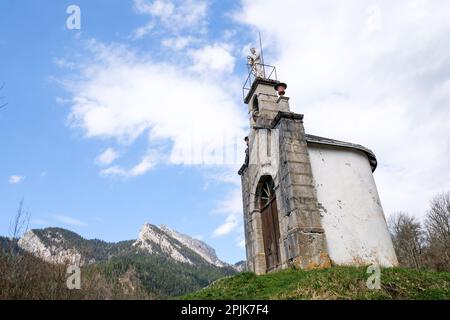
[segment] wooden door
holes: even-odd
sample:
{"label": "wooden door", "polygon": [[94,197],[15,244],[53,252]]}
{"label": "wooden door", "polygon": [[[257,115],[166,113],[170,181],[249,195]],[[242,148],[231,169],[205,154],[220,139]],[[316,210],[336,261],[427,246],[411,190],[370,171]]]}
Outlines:
{"label": "wooden door", "polygon": [[267,271],[270,271],[278,267],[280,263],[279,242],[280,236],[278,214],[277,206],[275,197],[273,197],[268,204],[267,203],[261,212],[263,233],[264,245],[266,260]]}

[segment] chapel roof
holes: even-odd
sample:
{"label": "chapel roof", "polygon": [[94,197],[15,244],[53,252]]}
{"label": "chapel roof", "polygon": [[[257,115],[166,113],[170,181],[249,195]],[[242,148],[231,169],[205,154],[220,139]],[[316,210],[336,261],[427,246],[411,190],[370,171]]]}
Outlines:
{"label": "chapel roof", "polygon": [[313,135],[307,134],[305,136],[307,143],[323,144],[324,145],[335,146],[359,150],[363,152],[367,155],[369,162],[373,172],[377,169],[377,160],[375,155],[373,151],[361,145],[342,141],[332,139]]}

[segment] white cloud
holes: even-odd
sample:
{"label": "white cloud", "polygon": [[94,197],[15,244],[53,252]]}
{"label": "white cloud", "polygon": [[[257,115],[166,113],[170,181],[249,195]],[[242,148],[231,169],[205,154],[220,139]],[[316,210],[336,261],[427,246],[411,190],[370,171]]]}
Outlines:
{"label": "white cloud", "polygon": [[237,173],[242,164],[242,160],[243,156],[241,153],[239,156],[239,160],[236,160],[238,165],[236,166],[230,166],[214,167],[209,170],[205,170],[206,181],[211,182],[217,182],[223,184],[230,184],[238,186],[242,185],[241,184],[241,180]]}
{"label": "white cloud", "polygon": [[112,148],[108,148],[96,158],[95,163],[102,166],[107,166],[109,165],[116,160],[119,156],[117,152]]}
{"label": "white cloud", "polygon": [[223,44],[215,44],[213,45],[207,45],[199,49],[195,50],[190,50],[189,54],[193,61],[192,70],[202,73],[207,72],[227,73],[231,73],[234,69],[235,63],[235,58],[230,54],[231,48],[229,45]]}
{"label": "white cloud", "polygon": [[9,184],[15,185],[20,183],[26,178],[23,176],[15,175],[11,175],[13,176],[10,176],[9,181],[8,179]]}
{"label": "white cloud", "polygon": [[71,226],[82,227],[87,226],[87,224],[75,218],[69,216],[63,215],[54,215],[53,218],[58,221],[64,224]]}
{"label": "white cloud", "polygon": [[158,162],[158,157],[156,152],[150,152],[142,158],[140,162],[131,168],[132,169],[127,170],[119,166],[112,166],[105,169],[101,170],[100,175],[108,177],[114,176],[129,177],[135,177],[143,175],[148,172],[155,167]]}
{"label": "white cloud", "polygon": [[214,230],[213,235],[215,237],[219,237],[227,235],[233,231],[237,227],[238,223],[235,216],[233,215],[229,215],[224,223],[218,227]]}
{"label": "white cloud", "polygon": [[130,170],[130,175],[133,176],[137,176],[145,174],[147,172],[153,168],[156,162],[156,160],[154,154],[150,154],[146,156],[141,160],[141,161]]}
{"label": "white cloud", "polygon": [[[113,139],[122,144],[130,144],[143,135],[148,136],[148,149],[153,150],[155,145],[162,146],[157,153],[149,153],[130,169],[118,164],[104,168],[100,171],[101,176],[130,178],[144,174],[160,163],[180,165],[202,165],[214,180],[238,185],[237,169],[243,162],[245,145],[242,138],[247,134],[248,122],[245,109],[241,104],[240,97],[241,82],[229,74],[234,66],[234,59],[230,52],[231,48],[224,44],[209,45],[189,53],[195,67],[191,70],[185,65],[169,65],[163,62],[155,63],[145,56],[141,57],[126,47],[117,45],[105,45],[91,40],[88,45],[87,60],[79,63],[81,77],[68,82],[67,88],[72,94],[72,106],[69,121],[72,127],[81,129],[87,138]],[[242,204],[240,187],[231,195],[232,203],[226,199],[218,205],[221,214],[225,215],[225,223],[212,233],[216,238],[234,232],[242,232]]]}
{"label": "white cloud", "polygon": [[134,7],[137,12],[141,14],[147,14],[166,18],[170,17],[173,13],[175,7],[173,3],[169,1],[158,0],[151,2],[143,0],[134,0]]}
{"label": "white cloud", "polygon": [[216,228],[213,233],[213,237],[219,237],[227,235],[233,232],[239,232],[242,238],[242,223],[243,219],[242,206],[242,195],[240,187],[235,189],[224,199],[219,203],[215,212],[218,213],[225,214],[226,217],[225,222]]}
{"label": "white cloud", "polygon": [[133,34],[133,38],[136,39],[140,39],[152,31],[155,26],[155,24],[152,20],[145,25],[134,30]]}
{"label": "white cloud", "polygon": [[[149,150],[155,145],[162,144],[164,150],[155,155],[147,155],[135,166],[127,170],[117,165],[101,171],[103,175],[137,176],[150,170],[161,159],[170,164],[201,165],[233,164],[237,161],[241,162],[244,146],[242,141],[247,123],[244,110],[235,102],[240,85],[232,78],[224,75],[219,82],[216,74],[205,68],[200,75],[191,73],[184,67],[151,62],[147,57],[139,57],[131,51],[122,46],[106,46],[91,40],[89,47],[88,60],[79,64],[81,77],[70,82],[66,87],[72,94],[72,106],[69,122],[72,127],[82,129],[86,138],[114,139],[123,144],[130,144],[144,134],[148,136]],[[223,81],[227,81],[228,85],[223,87]],[[127,79],[126,85],[122,79]]]}
{"label": "white cloud", "polygon": [[283,10],[273,10],[273,2],[266,0],[256,1],[244,0],[240,11],[236,15],[236,19],[261,31],[264,40],[266,63],[276,65],[280,80],[287,81],[292,111],[305,113],[306,132],[362,144],[374,150],[379,160],[379,167],[375,175],[386,214],[399,210],[407,210],[419,217],[426,210],[430,199],[434,193],[450,189],[450,133],[450,43],[447,38],[450,31],[450,2],[418,0],[398,1],[377,1],[375,6],[373,1],[349,1],[332,3],[328,1],[284,1]]}
{"label": "white cloud", "polygon": [[139,0],[134,0],[134,8],[137,13],[142,14],[149,15],[152,19],[147,26],[135,30],[135,35],[142,37],[152,30],[156,21],[167,32],[178,33],[181,31],[190,31],[198,33],[205,33],[207,28],[206,16],[208,9],[208,1],[204,0],[187,0],[169,1],[157,0],[153,1]]}
{"label": "white cloud", "polygon": [[195,42],[197,42],[197,39],[191,36],[177,36],[179,37],[175,37],[164,39],[162,41],[162,45],[166,47],[170,48],[176,51],[182,50],[186,48],[188,46]]}
{"label": "white cloud", "polygon": [[76,65],[74,63],[63,58],[54,58],[53,61],[54,64],[61,68],[74,69],[75,69]]}
{"label": "white cloud", "polygon": [[245,249],[245,243],[246,245],[245,238],[244,236],[240,236],[235,239],[235,240],[238,247],[242,249]]}
{"label": "white cloud", "polygon": [[129,172],[121,167],[119,166],[112,166],[105,169],[103,169],[100,171],[100,175],[107,177],[117,176],[121,176],[125,177],[129,176]]}

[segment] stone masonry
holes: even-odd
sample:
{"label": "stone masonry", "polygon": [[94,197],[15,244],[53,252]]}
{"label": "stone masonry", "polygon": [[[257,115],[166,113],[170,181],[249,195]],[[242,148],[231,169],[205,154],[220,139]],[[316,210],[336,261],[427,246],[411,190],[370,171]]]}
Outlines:
{"label": "stone masonry", "polygon": [[273,180],[275,194],[280,236],[278,242],[280,257],[279,263],[275,269],[285,268],[292,265],[305,269],[330,266],[330,260],[328,254],[324,229],[322,228],[319,208],[303,124],[303,115],[290,112],[289,105],[289,97],[278,97],[274,88],[276,81],[265,79],[256,79],[244,100],[249,107],[251,130],[249,137],[249,163],[241,168],[240,172],[242,184],[246,246],[248,268],[258,274],[265,274],[268,270],[261,213],[261,209],[258,204],[258,199],[262,181],[269,178]]}

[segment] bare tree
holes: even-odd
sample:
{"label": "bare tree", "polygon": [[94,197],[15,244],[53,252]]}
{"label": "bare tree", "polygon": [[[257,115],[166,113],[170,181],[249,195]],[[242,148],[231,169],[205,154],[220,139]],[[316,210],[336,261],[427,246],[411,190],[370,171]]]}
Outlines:
{"label": "bare tree", "polygon": [[[0,96],[0,109],[4,108],[8,103],[1,103],[1,99],[2,101],[5,97],[4,96]],[[1,86],[0,84],[0,91],[3,90],[3,89],[5,85],[5,84],[4,82]]]}
{"label": "bare tree", "polygon": [[11,283],[18,283],[24,272],[23,266],[23,262],[24,256],[19,253],[18,246],[18,241],[21,234],[27,230],[30,218],[30,214],[29,211],[25,211],[23,205],[25,201],[21,200],[19,206],[15,215],[11,221],[9,228],[10,242],[9,253],[6,257],[6,261],[8,265],[8,269],[4,276]]}
{"label": "bare tree", "polygon": [[428,249],[431,261],[435,269],[442,270],[450,270],[450,192],[449,192],[436,195],[431,202],[431,207],[427,214],[425,223],[427,239],[429,248]]}
{"label": "bare tree", "polygon": [[11,242],[10,253],[13,254],[16,248],[18,240],[22,233],[26,232],[28,229],[30,218],[30,211],[25,211],[23,205],[25,201],[21,200],[16,214],[12,220],[10,224],[9,230]]}
{"label": "bare tree", "polygon": [[420,222],[408,214],[403,212],[398,212],[390,217],[389,222],[389,227],[394,246],[400,265],[412,268],[419,268],[423,267],[423,257],[425,246],[425,235],[422,229]]}

